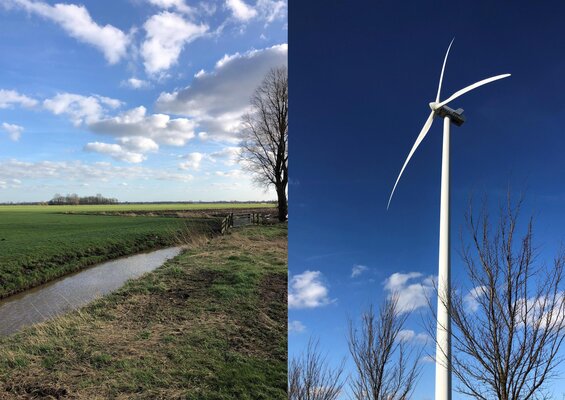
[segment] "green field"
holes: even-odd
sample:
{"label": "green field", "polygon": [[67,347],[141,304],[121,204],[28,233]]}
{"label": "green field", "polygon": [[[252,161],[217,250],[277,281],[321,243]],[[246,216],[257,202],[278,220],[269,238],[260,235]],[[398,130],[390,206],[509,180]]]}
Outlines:
{"label": "green field", "polygon": [[187,251],[141,279],[131,281],[118,291],[80,310],[46,323],[29,328],[18,334],[0,339],[0,398],[20,399],[41,398],[102,399],[136,399],[281,400],[287,398],[287,235],[286,224],[269,226],[250,226],[223,236],[193,244]]}
{"label": "green field", "polygon": [[174,244],[180,231],[188,229],[204,229],[203,223],[217,224],[217,220],[194,218],[189,219],[153,216],[125,216],[83,215],[79,213],[104,212],[222,209],[231,208],[248,208],[262,206],[259,204],[154,204],[71,206],[0,206],[0,298],[33,287],[81,268],[95,263],[145,250],[167,246]]}
{"label": "green field", "polygon": [[212,210],[235,209],[264,208],[275,207],[274,203],[162,203],[150,204],[147,203],[143,204],[123,204],[101,205],[4,205],[0,205],[0,217],[6,212],[24,212],[57,213],[106,212],[131,211],[163,211],[167,210],[176,211],[185,210],[189,211],[194,210]]}

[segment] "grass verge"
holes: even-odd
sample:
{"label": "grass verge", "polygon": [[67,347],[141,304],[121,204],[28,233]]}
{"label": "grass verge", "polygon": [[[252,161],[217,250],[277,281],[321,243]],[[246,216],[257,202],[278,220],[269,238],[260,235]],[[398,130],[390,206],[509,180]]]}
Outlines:
{"label": "grass verge", "polygon": [[77,312],[28,329],[19,334],[0,340],[0,398],[12,399],[43,398],[76,399],[286,399],[287,307],[287,234],[285,225],[269,226],[251,226],[197,245],[141,279],[130,282],[120,290]]}

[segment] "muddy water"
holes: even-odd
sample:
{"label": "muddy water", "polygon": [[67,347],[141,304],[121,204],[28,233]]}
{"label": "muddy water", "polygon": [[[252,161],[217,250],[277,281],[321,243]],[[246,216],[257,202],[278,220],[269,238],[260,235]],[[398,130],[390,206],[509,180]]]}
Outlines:
{"label": "muddy water", "polygon": [[25,327],[67,312],[84,305],[103,295],[118,289],[129,279],[135,278],[160,266],[167,260],[180,253],[181,247],[169,248],[122,258],[95,265],[86,269],[50,282],[0,301],[0,336],[9,335]]}

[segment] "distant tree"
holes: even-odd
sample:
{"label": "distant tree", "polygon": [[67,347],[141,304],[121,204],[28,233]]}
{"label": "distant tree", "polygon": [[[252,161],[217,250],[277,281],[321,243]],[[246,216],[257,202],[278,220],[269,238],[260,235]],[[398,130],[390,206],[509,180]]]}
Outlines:
{"label": "distant tree", "polygon": [[99,194],[95,196],[90,196],[80,197],[76,194],[70,194],[63,196],[59,194],[55,194],[51,200],[46,204],[55,205],[67,205],[90,204],[113,204],[118,203],[118,200],[114,198],[106,198]]}
{"label": "distant tree", "polygon": [[[470,245],[463,245],[462,254],[470,290],[453,287],[451,293],[451,319],[453,330],[453,370],[460,383],[457,391],[478,399],[519,400],[551,398],[546,389],[551,378],[556,377],[556,368],[563,358],[559,353],[565,335],[565,294],[562,283],[565,257],[562,251],[558,254],[549,268],[538,260],[532,243],[533,235],[532,218],[524,226],[524,233],[521,238],[517,232],[521,200],[514,206],[509,195],[507,201],[501,206],[498,221],[492,223],[485,208],[475,220],[472,209],[467,215],[468,228],[472,239]],[[443,296],[440,301],[448,303]]]}
{"label": "distant tree", "polygon": [[243,134],[241,160],[244,168],[252,172],[256,183],[264,187],[274,186],[277,194],[278,204],[278,217],[280,221],[286,220],[288,209],[286,192],[288,183],[288,72],[286,67],[270,69],[262,83],[256,90],[251,100],[252,111],[244,116],[243,123],[245,128]]}
{"label": "distant tree", "polygon": [[377,317],[372,306],[363,316],[360,328],[356,328],[352,322],[349,323],[349,347],[356,369],[356,374],[351,379],[351,389],[356,400],[409,400],[422,370],[419,365],[421,351],[412,344],[404,340],[400,335],[408,314],[400,314],[398,306],[398,298],[394,296],[386,300],[381,307]]}
{"label": "distant tree", "polygon": [[335,369],[331,367],[327,361],[326,356],[322,355],[319,349],[319,343],[310,339],[307,346],[305,353],[291,360],[288,373],[288,396],[289,400],[337,400],[341,393],[344,383],[342,376],[344,368],[343,362]]}

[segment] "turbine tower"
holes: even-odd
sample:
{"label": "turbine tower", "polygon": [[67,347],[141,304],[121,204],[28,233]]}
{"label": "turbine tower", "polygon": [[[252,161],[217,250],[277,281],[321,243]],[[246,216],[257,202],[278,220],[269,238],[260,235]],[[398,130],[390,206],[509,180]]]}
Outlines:
{"label": "turbine tower", "polygon": [[392,189],[387,206],[387,211],[401,176],[414,153],[427,134],[431,127],[434,117],[443,117],[443,135],[441,185],[439,252],[438,288],[436,351],[435,400],[451,400],[451,327],[449,306],[451,301],[450,296],[451,285],[450,274],[450,149],[450,123],[460,127],[465,121],[462,109],[453,110],[446,105],[466,93],[485,84],[511,76],[508,74],[499,75],[479,81],[456,92],[444,101],[440,101],[440,95],[446,63],[453,39],[447,50],[443,63],[436,97],[434,102],[429,103],[431,112],[408,155]]}

